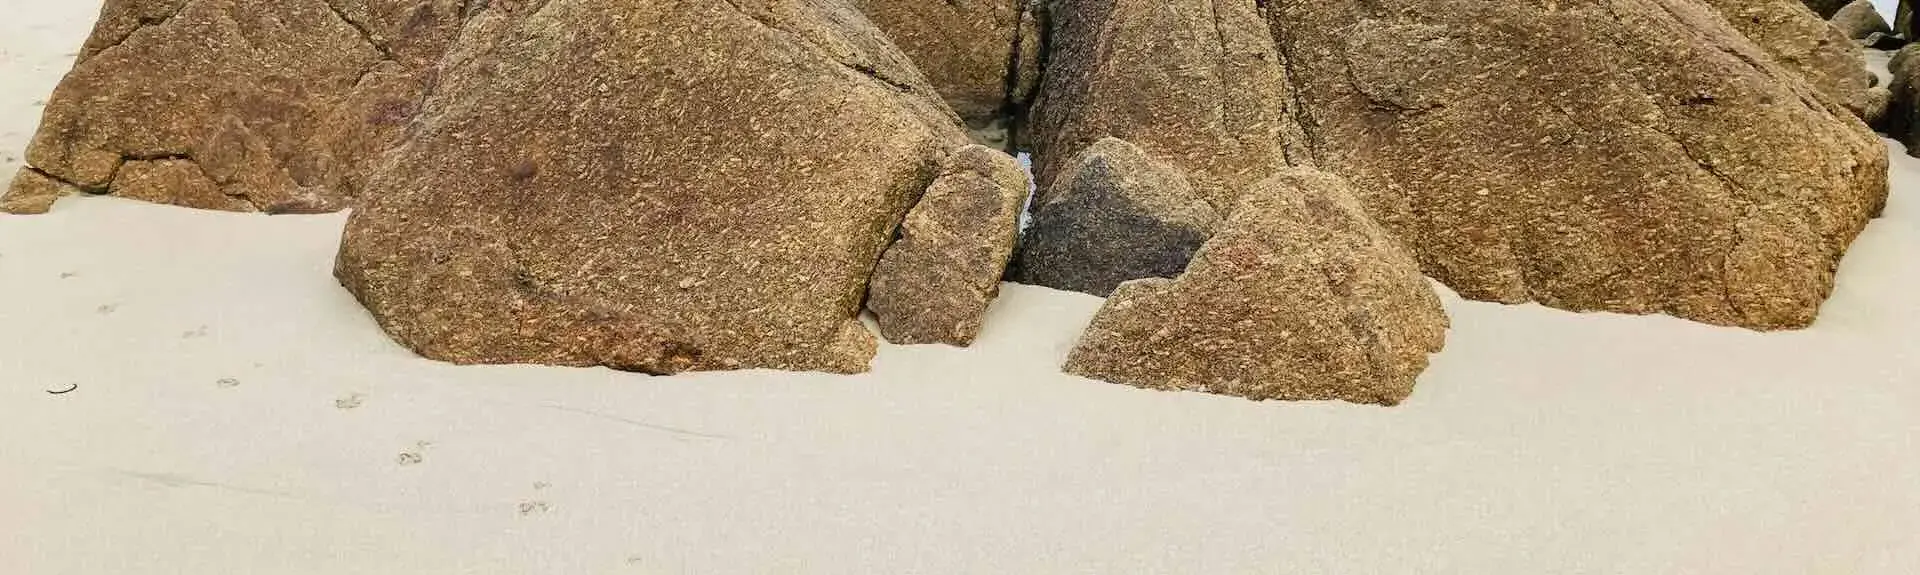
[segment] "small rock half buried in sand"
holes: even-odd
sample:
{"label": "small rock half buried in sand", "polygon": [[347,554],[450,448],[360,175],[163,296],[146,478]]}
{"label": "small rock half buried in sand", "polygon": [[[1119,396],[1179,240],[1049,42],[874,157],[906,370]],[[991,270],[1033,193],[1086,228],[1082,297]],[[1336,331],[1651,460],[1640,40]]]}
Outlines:
{"label": "small rock half buried in sand", "polygon": [[1256,399],[1331,400],[1393,405],[1409,396],[1431,353],[1441,350],[1450,321],[1412,258],[1366,215],[1349,186],[1337,177],[1310,169],[1289,169],[1250,188],[1238,208],[1177,280],[1149,279],[1124,283],[1099,313],[1064,366],[1068,373],[1151,389],[1198,391]]}
{"label": "small rock half buried in sand", "polygon": [[51,207],[61,196],[80,193],[79,189],[29,168],[21,168],[0,200],[0,212],[23,215],[43,214],[50,211]]}

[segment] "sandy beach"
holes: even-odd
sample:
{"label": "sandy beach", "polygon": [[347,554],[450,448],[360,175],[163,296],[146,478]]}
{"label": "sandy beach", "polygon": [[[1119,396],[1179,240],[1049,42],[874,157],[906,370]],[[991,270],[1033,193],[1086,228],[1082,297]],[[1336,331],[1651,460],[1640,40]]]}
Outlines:
{"label": "sandy beach", "polygon": [[[1135,389],[1062,375],[1058,366],[1102,301],[1093,296],[1008,284],[975,348],[883,346],[872,373],[854,377],[758,371],[665,377],[536,366],[458,367],[418,358],[391,341],[330,274],[345,214],[273,217],[189,210],[110,198],[66,198],[44,217],[0,216],[0,574],[983,573],[1015,574],[1228,573],[1543,573],[1920,574],[1920,162],[1891,143],[1893,199],[1850,252],[1818,324],[1804,331],[1764,334],[1658,317],[1588,314],[1464,301],[1442,289],[1454,330],[1409,402],[1394,408],[1274,402]],[[93,24],[96,2],[0,1],[0,173],[10,178],[49,94]]]}

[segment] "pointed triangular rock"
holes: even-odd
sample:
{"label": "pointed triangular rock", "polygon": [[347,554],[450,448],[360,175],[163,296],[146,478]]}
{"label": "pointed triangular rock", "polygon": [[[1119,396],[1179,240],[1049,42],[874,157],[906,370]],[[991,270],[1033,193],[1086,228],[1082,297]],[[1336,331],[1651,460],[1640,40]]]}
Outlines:
{"label": "pointed triangular rock", "polygon": [[1408,397],[1430,354],[1441,349],[1449,322],[1432,289],[1408,253],[1370,219],[1343,180],[1311,169],[1290,169],[1251,187],[1229,218],[1177,279],[1147,279],[1126,283],[1109,299],[1068,359],[1065,369],[1072,374],[1153,389],[1199,391],[1257,399],[1328,400],[1393,405]]}

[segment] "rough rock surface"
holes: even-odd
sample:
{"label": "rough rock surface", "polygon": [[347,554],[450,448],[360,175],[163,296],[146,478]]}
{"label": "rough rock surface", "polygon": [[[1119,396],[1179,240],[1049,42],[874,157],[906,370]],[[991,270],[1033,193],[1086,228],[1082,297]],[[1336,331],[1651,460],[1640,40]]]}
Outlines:
{"label": "rough rock surface", "polygon": [[1876,33],[1893,34],[1892,28],[1870,0],[1856,0],[1833,14],[1829,21],[1834,26],[1840,29],[1847,38],[1858,40],[1866,39]]}
{"label": "rough rock surface", "polygon": [[1108,137],[1087,148],[1042,200],[1036,198],[1031,221],[1019,248],[1011,277],[1022,283],[1106,296],[1125,281],[1146,278],[1178,276],[1218,223],[1217,212],[1201,198],[1177,168],[1148,156],[1142,149],[1122,140]]}
{"label": "rough rock surface", "polygon": [[918,67],[954,110],[972,127],[984,129],[1004,120],[1006,116],[1029,103],[1039,80],[1039,41],[1037,16],[1027,0],[951,0],[932,2],[920,0],[856,0],[863,13],[888,36]]}
{"label": "rough rock surface", "polygon": [[451,53],[409,139],[374,179],[347,226],[335,273],[397,340],[427,357],[455,362],[596,365],[650,373],[746,368],[858,372],[867,369],[877,341],[856,318],[873,269],[909,206],[933,180],[947,151],[967,144],[958,120],[890,41],[840,0],[557,0],[518,19],[478,24]]}
{"label": "rough rock surface", "polygon": [[1287,170],[1250,188],[1242,202],[1177,280],[1149,279],[1125,283],[1106,304],[1067,361],[1066,370],[1077,375],[1153,389],[1200,391],[1256,399],[1331,400],[1393,405],[1409,396],[1431,353],[1441,350],[1449,322],[1438,300],[1412,258],[1368,216],[1343,180],[1311,169]]}
{"label": "rough rock surface", "polygon": [[1537,301],[1560,309],[1668,314],[1709,323],[1769,329],[1806,327],[1831,289],[1835,267],[1845,248],[1886,202],[1885,148],[1865,126],[1776,64],[1705,5],[1687,0],[1616,0],[1549,7],[1468,0],[1420,0],[1404,11],[1380,12],[1364,0],[1281,3],[1277,31],[1312,113],[1308,127],[1328,170],[1348,178],[1377,217],[1417,254],[1425,272],[1469,298],[1505,302]]}
{"label": "rough rock surface", "polygon": [[17,172],[4,196],[0,196],[0,212],[22,215],[30,215],[47,213],[60,197],[81,192],[80,190],[36,171],[23,168]]}
{"label": "rough rock surface", "polygon": [[430,75],[426,71],[458,30],[464,10],[461,0],[109,0],[77,63],[52,96],[26,157],[31,169],[92,193],[108,193],[202,208],[234,210],[305,210],[342,208],[355,192],[351,178],[365,171],[365,164],[396,141]]}
{"label": "rough rock surface", "polygon": [[898,238],[885,252],[872,277],[867,306],[873,311],[883,338],[897,344],[932,344],[970,345],[980,331],[985,313],[996,296],[1019,233],[1019,219],[1029,193],[1029,177],[1012,156],[975,144],[958,150],[948,161],[941,174],[908,213]]}
{"label": "rough rock surface", "polygon": [[[1720,12],[1733,27],[1767,52],[1782,66],[1797,73],[1819,91],[1859,115],[1863,113],[1867,105],[1865,93],[1872,75],[1865,68],[1864,56],[1859,46],[1843,33],[1811,13],[1798,0],[1705,0]],[[1656,0],[1685,9],[1685,0]]]}
{"label": "rough rock surface", "polygon": [[1201,197],[1222,213],[1232,207],[1241,189],[1292,163],[1312,162],[1295,116],[1295,95],[1288,87],[1286,66],[1263,16],[1266,3],[1253,0],[1051,0],[1049,52],[1041,93],[1032,112],[1031,133],[1037,180],[1044,199],[1061,173],[1071,169],[1083,148],[1107,136],[1123,139],[1183,170]]}

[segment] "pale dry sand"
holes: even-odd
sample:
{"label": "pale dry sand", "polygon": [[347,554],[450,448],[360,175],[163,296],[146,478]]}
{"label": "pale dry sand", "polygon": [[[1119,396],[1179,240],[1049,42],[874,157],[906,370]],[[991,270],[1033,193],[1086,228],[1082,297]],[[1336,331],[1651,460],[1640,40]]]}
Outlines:
{"label": "pale dry sand", "polygon": [[[967,573],[995,574],[1282,573],[1920,574],[1920,170],[1920,162],[1896,154],[1894,202],[1846,260],[1838,292],[1813,330],[1764,335],[1655,317],[1591,315],[1447,300],[1457,327],[1410,402],[1393,410],[1328,403],[1258,403],[1200,395],[1150,392],[1067,377],[1055,370],[1099,299],[1013,285],[998,304],[977,349],[885,347],[872,375],[847,377],[759,372],[654,378],[600,370],[448,366],[416,358],[390,342],[328,274],[343,216],[268,217],[199,212],[103,198],[66,199],[47,217],[0,217],[0,574]],[[47,0],[0,0],[4,150],[16,156],[63,59],[86,33],[92,10]]]}

